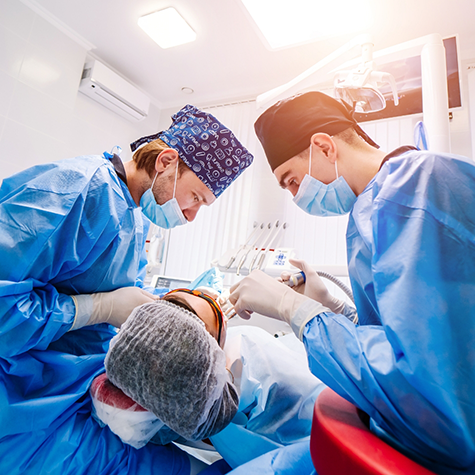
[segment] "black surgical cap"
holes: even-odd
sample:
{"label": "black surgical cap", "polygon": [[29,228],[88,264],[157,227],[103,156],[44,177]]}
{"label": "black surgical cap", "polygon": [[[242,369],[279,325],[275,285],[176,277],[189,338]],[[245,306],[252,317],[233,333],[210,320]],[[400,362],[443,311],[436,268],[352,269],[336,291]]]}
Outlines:
{"label": "black surgical cap", "polygon": [[353,116],[352,109],[345,102],[341,102],[321,92],[315,91],[297,95],[278,102],[265,111],[257,120],[254,125],[256,133],[263,147],[273,172],[279,166],[291,158],[305,150],[309,146],[312,135],[316,133],[325,133],[332,136],[352,127],[366,142],[375,147],[380,148],[359,126]]}

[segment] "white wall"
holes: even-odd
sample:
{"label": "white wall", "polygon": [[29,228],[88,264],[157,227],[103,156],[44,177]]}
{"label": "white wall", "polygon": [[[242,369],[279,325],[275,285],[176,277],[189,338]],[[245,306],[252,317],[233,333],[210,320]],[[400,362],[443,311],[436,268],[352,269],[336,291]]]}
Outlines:
{"label": "white wall", "polygon": [[[470,130],[470,134],[472,142],[472,151],[475,144],[475,60],[473,60],[464,64],[464,71],[467,77],[467,91],[468,89],[467,98],[467,105],[466,109],[468,110],[467,115],[470,118],[469,122]],[[475,158],[475,150],[472,153],[472,158]]]}
{"label": "white wall", "polygon": [[100,154],[118,144],[124,151],[122,155],[126,160],[130,158],[129,143],[139,137],[156,131],[159,118],[159,109],[152,105],[149,116],[143,121],[135,123],[129,122],[77,91],[87,54],[87,50],[18,0],[0,0],[0,180],[32,165],[84,154]]}

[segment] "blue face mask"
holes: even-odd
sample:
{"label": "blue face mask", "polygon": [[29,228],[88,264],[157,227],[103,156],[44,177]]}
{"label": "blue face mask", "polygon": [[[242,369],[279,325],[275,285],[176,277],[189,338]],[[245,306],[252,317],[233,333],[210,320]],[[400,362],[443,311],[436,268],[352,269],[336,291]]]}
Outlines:
{"label": "blue face mask", "polygon": [[311,145],[309,157],[309,173],[305,176],[300,185],[298,192],[293,199],[294,203],[307,213],[317,216],[333,216],[346,214],[350,211],[357,198],[353,191],[342,176],[338,177],[337,165],[335,160],[336,180],[327,185],[317,180],[311,176],[311,161],[312,147]]}
{"label": "blue face mask", "polygon": [[151,186],[141,197],[140,204],[143,214],[155,224],[161,228],[170,229],[180,225],[186,224],[187,222],[175,197],[175,193],[177,178],[178,165],[177,165],[173,195],[173,198],[162,205],[158,205],[152,192],[153,186],[158,175],[158,173],[156,174]]}

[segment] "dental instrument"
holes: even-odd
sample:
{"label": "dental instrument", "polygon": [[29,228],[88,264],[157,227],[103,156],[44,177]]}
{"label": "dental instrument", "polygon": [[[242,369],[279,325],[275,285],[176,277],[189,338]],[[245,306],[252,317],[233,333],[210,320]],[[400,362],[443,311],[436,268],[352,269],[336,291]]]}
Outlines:
{"label": "dental instrument", "polygon": [[[319,276],[324,278],[330,281],[339,287],[348,297],[354,304],[354,299],[352,291],[347,287],[344,283],[334,276],[326,272],[317,270],[316,272]],[[294,287],[302,284],[306,282],[306,277],[303,271],[296,273],[292,274],[289,278],[289,280],[282,282],[290,287]]]}
{"label": "dental instrument", "polygon": [[238,248],[234,255],[232,255],[228,263],[225,267],[229,269],[232,265],[241,251],[245,249],[250,243],[253,238],[258,234],[259,229],[263,229],[264,224],[263,223],[259,226],[258,227],[258,223],[254,223],[254,228],[250,235],[245,243]]}
{"label": "dental instrument", "polygon": [[[258,244],[258,243],[263,236],[266,236],[266,232],[270,232],[271,228],[271,223],[268,223],[267,228],[264,228],[264,224],[261,225],[262,229],[261,233],[259,233],[255,241],[254,242],[247,251],[243,257],[242,257],[236,270],[236,275],[240,275],[240,271],[248,256],[252,249],[253,250]],[[265,243],[267,241],[266,237],[265,239]]]}
{"label": "dental instrument", "polygon": [[[270,240],[266,248],[262,254],[261,255],[258,263],[256,268],[261,269],[267,255],[271,248],[274,244],[281,231],[287,227],[287,223],[283,223],[280,227],[278,227],[274,235]],[[250,271],[252,270],[252,266],[249,270]]]}

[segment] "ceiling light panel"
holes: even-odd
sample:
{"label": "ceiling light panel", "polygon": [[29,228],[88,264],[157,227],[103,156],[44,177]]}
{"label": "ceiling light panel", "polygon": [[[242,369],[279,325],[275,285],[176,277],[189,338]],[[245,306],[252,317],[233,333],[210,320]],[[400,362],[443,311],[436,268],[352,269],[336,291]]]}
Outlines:
{"label": "ceiling light panel", "polygon": [[175,9],[171,7],[140,17],[137,24],[161,47],[165,49],[194,41],[197,35]]}
{"label": "ceiling light panel", "polygon": [[368,0],[241,0],[243,4],[251,16],[271,49],[277,49],[296,45],[366,29],[373,22]]}

